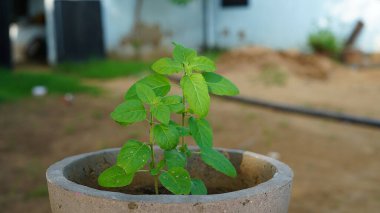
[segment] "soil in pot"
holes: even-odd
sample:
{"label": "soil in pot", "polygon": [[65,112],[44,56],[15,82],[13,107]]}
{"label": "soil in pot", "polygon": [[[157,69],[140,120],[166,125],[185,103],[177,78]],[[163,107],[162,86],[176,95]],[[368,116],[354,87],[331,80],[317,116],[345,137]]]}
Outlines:
{"label": "soil in pot", "polygon": [[[241,190],[255,186],[272,178],[276,171],[276,169],[270,164],[261,160],[249,161],[242,161],[243,155],[231,152],[233,153],[224,153],[231,161],[237,170],[238,174],[237,178],[231,178],[220,173],[203,163],[198,155],[193,155],[188,160],[188,166],[187,168],[192,178],[198,178],[204,181],[208,190],[208,194],[218,194]],[[101,190],[119,192],[127,194],[139,195],[144,194],[154,194],[153,179],[148,173],[137,173],[134,178],[133,182],[129,186],[118,188],[104,188],[98,185],[97,180],[98,177],[101,172],[115,163],[117,154],[117,150],[111,154],[91,156],[90,158],[82,159],[75,163],[75,166],[67,166],[64,171],[64,174],[69,180],[82,185]],[[163,187],[159,187],[160,194],[172,194]],[[160,158],[160,153],[157,153],[157,158]]]}

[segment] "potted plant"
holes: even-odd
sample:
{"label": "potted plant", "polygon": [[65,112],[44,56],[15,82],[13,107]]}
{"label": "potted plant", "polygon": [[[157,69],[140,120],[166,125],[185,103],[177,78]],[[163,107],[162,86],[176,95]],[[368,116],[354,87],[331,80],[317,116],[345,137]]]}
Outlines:
{"label": "potted plant", "polygon": [[[210,123],[206,119],[210,104],[210,93],[217,95],[236,95],[240,92],[233,83],[215,72],[216,68],[214,62],[206,57],[197,55],[196,51],[174,43],[173,58],[161,58],[151,66],[155,73],[143,78],[132,85],[126,93],[124,102],[117,106],[111,114],[111,118],[121,125],[128,126],[138,122],[148,122],[149,141],[128,140],[121,149],[110,149],[70,157],[54,164],[47,170],[47,180],[51,205],[53,212],[191,212],[287,212],[293,175],[290,168],[277,160],[250,152],[235,150],[213,148],[213,135]],[[182,94],[178,95],[169,94],[171,85],[167,75],[181,74],[180,86]],[[198,147],[191,147],[187,145],[190,138],[194,140]],[[178,122],[173,119],[175,114],[180,118]]]}

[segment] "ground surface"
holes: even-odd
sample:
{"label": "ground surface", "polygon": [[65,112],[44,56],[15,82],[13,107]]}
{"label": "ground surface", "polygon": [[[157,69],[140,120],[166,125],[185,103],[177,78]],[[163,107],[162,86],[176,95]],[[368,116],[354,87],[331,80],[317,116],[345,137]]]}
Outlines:
{"label": "ground surface", "polygon": [[[376,212],[380,207],[380,130],[312,118],[281,113],[225,101],[220,99],[213,98],[209,118],[214,129],[214,143],[218,146],[230,148],[244,149],[264,154],[277,152],[281,160],[290,165],[294,171],[295,175],[292,199],[289,212],[334,212]],[[28,99],[0,105],[0,183],[0,208],[2,212],[20,212],[39,213],[50,212],[44,174],[48,165],[69,155],[112,147],[121,146],[126,139],[133,138],[143,140],[147,139],[143,123],[130,128],[120,127],[111,121],[108,116],[114,106],[122,100],[123,93],[133,79],[129,78],[104,81],[89,81],[89,83],[103,87],[106,91],[101,96],[81,95],[76,96],[73,105],[64,104],[61,97],[53,96],[34,99]],[[235,60],[231,61],[223,60],[218,63],[221,71],[239,85],[243,95],[310,107],[327,109],[360,115],[380,118],[379,104],[380,80],[380,70],[353,71],[338,65],[327,65],[338,69],[325,69],[323,75],[298,72],[290,69],[300,65],[294,65],[291,59],[276,54],[270,56],[278,59],[269,58],[270,65]],[[255,55],[257,50],[251,50]]]}

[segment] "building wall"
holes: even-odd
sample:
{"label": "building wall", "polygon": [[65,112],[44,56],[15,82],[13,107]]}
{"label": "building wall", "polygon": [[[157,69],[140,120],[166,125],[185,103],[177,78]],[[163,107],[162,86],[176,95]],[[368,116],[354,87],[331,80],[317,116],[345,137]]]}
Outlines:
{"label": "building wall", "polygon": [[[202,40],[202,7],[201,0],[195,0],[186,6],[173,4],[168,0],[144,0],[141,16],[143,22],[150,26],[158,25],[160,30],[165,35],[161,45],[170,46],[172,41],[182,43],[190,47],[197,47],[201,46]],[[123,38],[132,30],[133,24],[133,17],[136,0],[102,0],[103,14],[103,20],[105,32],[105,44],[108,51],[118,48]]]}
{"label": "building wall", "polygon": [[[367,52],[380,52],[380,26],[378,22],[380,18],[380,1],[376,0],[267,0],[249,0],[249,5],[245,7],[237,7],[223,8],[220,0],[206,0],[208,8],[207,19],[208,24],[207,31],[207,41],[209,46],[226,47],[230,48],[250,44],[260,45],[278,49],[294,49],[307,50],[307,39],[309,34],[320,27],[329,27],[342,39],[346,38],[353,27],[357,19],[362,19],[365,24],[364,30],[357,42],[360,49]],[[203,43],[203,27],[202,16],[203,0],[194,0],[186,6],[175,5],[168,0],[144,0],[143,8],[141,16],[143,22],[151,26],[157,25],[164,36],[161,42],[162,46],[169,46],[172,40],[194,48],[199,48]],[[133,17],[136,0],[101,0],[102,6],[105,46],[107,51],[118,49],[123,38],[131,32],[133,25]],[[53,0],[44,0],[47,17],[47,31],[49,43],[49,61],[54,63],[53,23],[51,19]]]}
{"label": "building wall", "polygon": [[105,46],[108,51],[112,50],[118,47],[122,39],[126,34],[132,30],[133,22],[133,16],[135,5],[135,0],[102,0],[103,29],[104,31]]}
{"label": "building wall", "polygon": [[[348,36],[355,24],[356,20],[361,19],[365,22],[365,27],[357,42],[360,49],[367,52],[376,52],[380,51],[380,26],[377,21],[380,20],[380,1],[376,0],[295,0],[288,1],[279,0],[250,0],[248,7],[239,7],[223,8],[219,1],[214,1],[216,25],[216,44],[222,47],[233,47],[248,44],[256,44],[278,49],[296,49],[307,50],[307,39],[309,34],[320,27],[329,27],[336,33],[339,38],[344,39]],[[243,39],[239,34],[245,34]]]}

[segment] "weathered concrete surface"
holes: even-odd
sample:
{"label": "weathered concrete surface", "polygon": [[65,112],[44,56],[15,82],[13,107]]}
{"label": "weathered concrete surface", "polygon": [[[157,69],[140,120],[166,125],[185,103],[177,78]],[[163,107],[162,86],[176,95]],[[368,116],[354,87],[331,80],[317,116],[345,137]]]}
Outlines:
{"label": "weathered concrete surface", "polygon": [[[219,194],[201,195],[134,195],[95,189],[78,183],[87,183],[83,180],[91,174],[96,177],[104,168],[101,164],[108,165],[112,164],[118,152],[118,149],[110,149],[79,155],[67,158],[49,167],[47,177],[51,205],[53,213],[80,213],[141,212],[227,212],[253,212],[262,213],[267,212],[278,213],[287,212],[290,197],[293,174],[288,166],[276,160],[250,152],[245,152],[237,150],[218,149],[228,156],[238,171],[238,177],[234,179],[224,177],[199,163],[198,159],[189,159],[191,177],[198,177],[203,179],[208,187],[225,187],[230,188],[231,192]],[[146,185],[147,177],[142,176],[136,177],[133,183],[134,187]]]}

